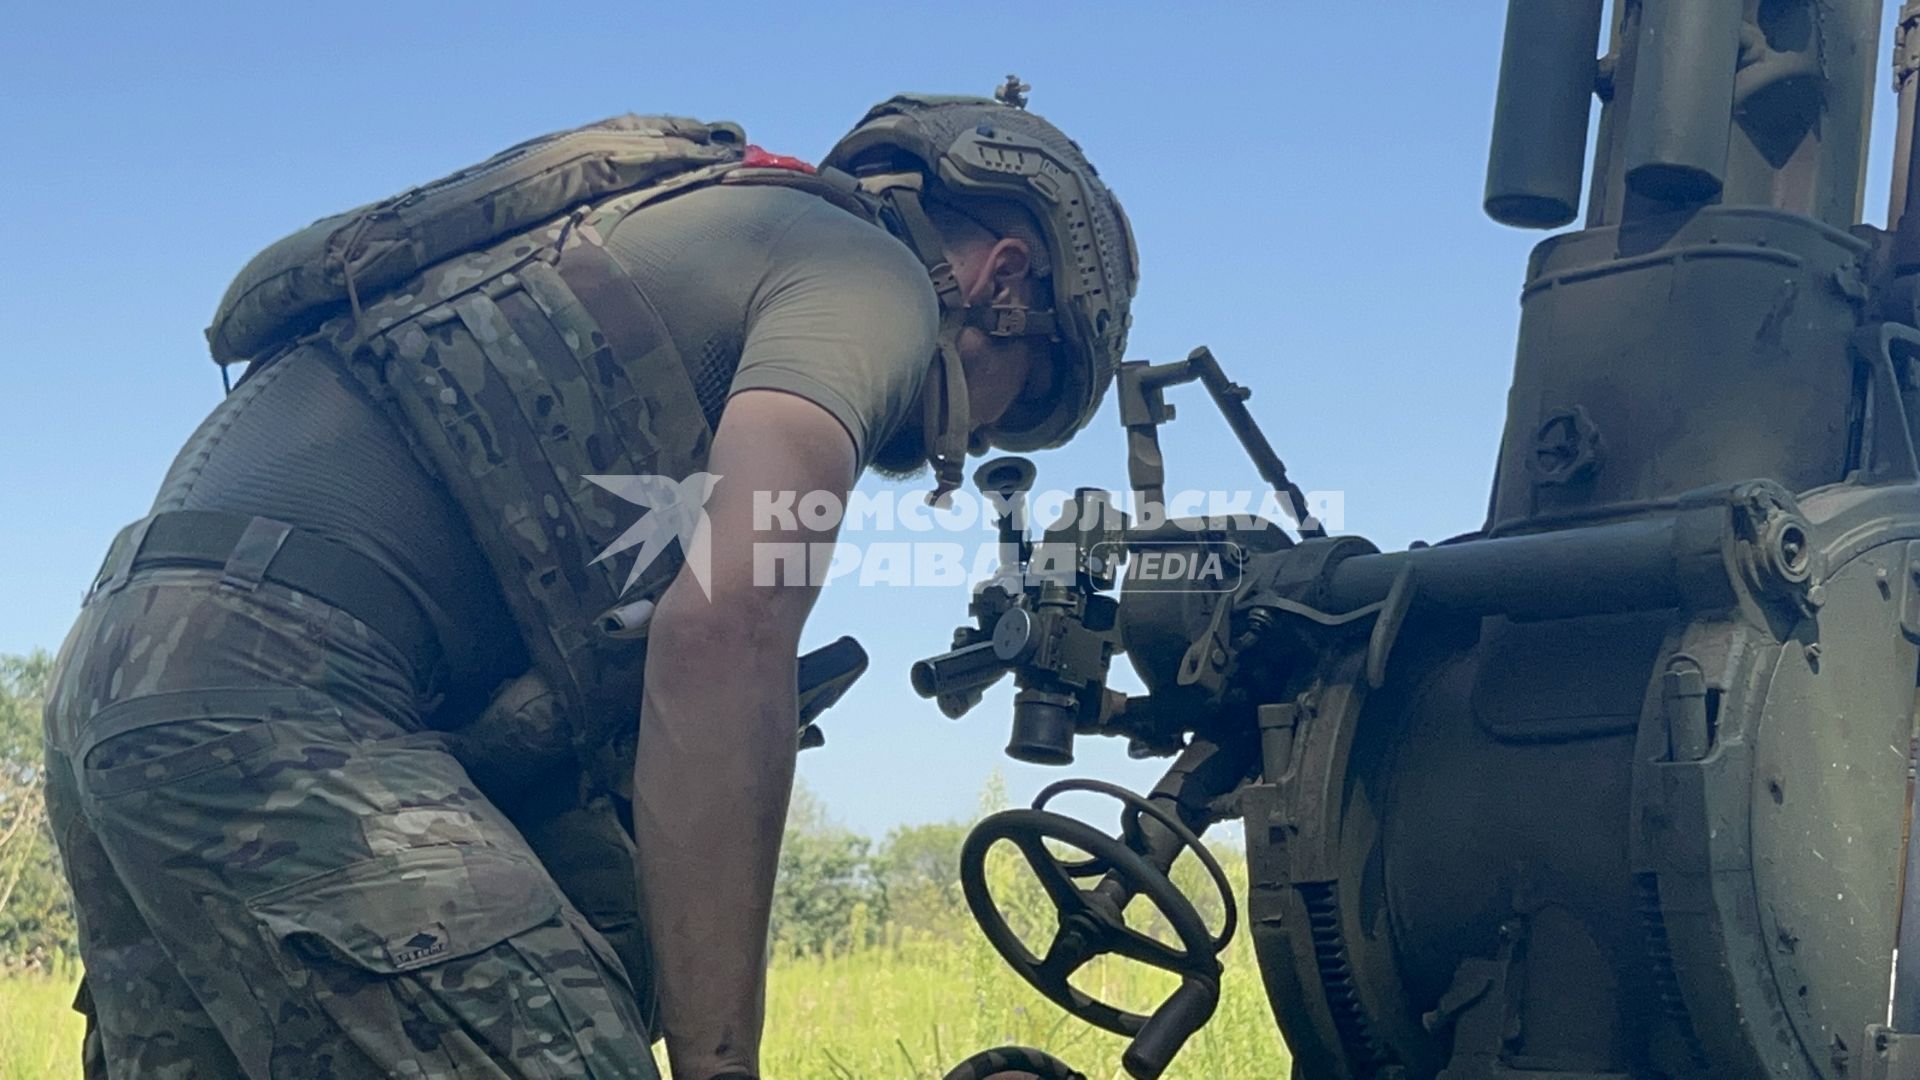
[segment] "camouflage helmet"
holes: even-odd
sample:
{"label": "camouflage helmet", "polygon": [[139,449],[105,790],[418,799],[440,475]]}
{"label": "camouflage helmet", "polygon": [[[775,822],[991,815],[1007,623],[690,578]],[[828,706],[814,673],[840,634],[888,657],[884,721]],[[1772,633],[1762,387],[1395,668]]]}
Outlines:
{"label": "camouflage helmet", "polygon": [[1000,100],[967,96],[897,95],[875,106],[828,154],[823,164],[863,178],[912,172],[928,179],[930,201],[1007,200],[1028,211],[1042,231],[1050,266],[1054,311],[1036,311],[1010,328],[1001,315],[999,333],[1043,333],[1058,339],[1062,354],[1053,390],[1043,402],[1020,402],[987,433],[993,445],[1018,452],[1062,445],[1091,419],[1123,355],[1138,274],[1137,256],[1130,226],[1120,205],[1076,144],[1049,121],[1024,109],[1023,87],[1011,78]]}

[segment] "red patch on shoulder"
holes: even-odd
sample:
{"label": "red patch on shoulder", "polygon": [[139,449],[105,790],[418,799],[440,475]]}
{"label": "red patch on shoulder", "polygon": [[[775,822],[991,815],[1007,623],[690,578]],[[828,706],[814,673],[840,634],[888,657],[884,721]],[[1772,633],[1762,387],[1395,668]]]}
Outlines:
{"label": "red patch on shoulder", "polygon": [[756,145],[747,145],[742,161],[743,166],[754,168],[775,168],[811,174],[817,171],[815,166],[795,157],[771,153]]}

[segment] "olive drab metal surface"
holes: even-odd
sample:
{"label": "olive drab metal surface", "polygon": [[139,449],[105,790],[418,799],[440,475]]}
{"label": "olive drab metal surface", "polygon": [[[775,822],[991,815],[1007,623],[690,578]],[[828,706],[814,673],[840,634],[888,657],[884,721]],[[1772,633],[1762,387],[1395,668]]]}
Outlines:
{"label": "olive drab metal surface", "polygon": [[[1883,6],[1873,0],[1511,0],[1492,133],[1484,208],[1497,222],[1538,229],[1585,223],[1539,244],[1526,267],[1517,355],[1488,518],[1479,532],[1431,547],[1385,553],[1359,537],[1325,536],[1315,522],[1160,521],[1157,504],[1180,463],[1162,463],[1158,431],[1181,384],[1203,383],[1295,518],[1298,490],[1206,350],[1172,364],[1124,363],[1116,381],[1136,517],[1085,514],[1112,501],[1097,491],[1033,540],[1011,517],[1003,525],[1004,571],[979,589],[951,650],[915,666],[914,686],[957,716],[1008,673],[1017,685],[1010,755],[1064,765],[1080,735],[1113,735],[1174,765],[1146,797],[1095,784],[1123,807],[1118,835],[1066,818],[1043,797],[981,823],[962,857],[968,899],[989,940],[1021,975],[1067,1012],[1132,1039],[1121,1066],[1139,1080],[1157,1078],[1216,1006],[1226,939],[1245,928],[1298,1080],[1848,1080],[1920,1076],[1920,860],[1909,858],[1920,625],[1920,187],[1911,166],[1920,2],[1906,5],[1893,55],[1901,119],[1890,229],[1858,225]],[[1222,925],[1205,925],[1166,873],[1210,823],[1244,821],[1251,885]],[[1059,909],[1059,931],[1043,951],[1015,938],[983,883],[986,854],[998,845],[1023,856]],[[1085,962],[1108,952],[1174,972],[1180,988],[1148,1014],[1118,1010],[1072,982]],[[1151,589],[1145,552],[1173,547],[1216,569],[1184,590]],[[1016,509],[1033,469],[1011,458],[984,466],[976,481]],[[1126,902],[1143,895],[1164,912],[1177,940],[1142,939]],[[1126,697],[1106,685],[1114,656],[1130,661],[1148,692]]]}

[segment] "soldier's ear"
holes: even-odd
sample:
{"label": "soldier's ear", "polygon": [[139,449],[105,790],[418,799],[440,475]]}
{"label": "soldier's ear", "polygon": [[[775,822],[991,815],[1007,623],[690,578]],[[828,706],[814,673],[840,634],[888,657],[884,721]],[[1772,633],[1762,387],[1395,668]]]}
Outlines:
{"label": "soldier's ear", "polygon": [[1010,289],[1018,286],[1030,277],[1032,265],[1030,248],[1025,240],[1012,237],[998,239],[989,252],[987,259],[994,284],[996,295],[1004,289]]}

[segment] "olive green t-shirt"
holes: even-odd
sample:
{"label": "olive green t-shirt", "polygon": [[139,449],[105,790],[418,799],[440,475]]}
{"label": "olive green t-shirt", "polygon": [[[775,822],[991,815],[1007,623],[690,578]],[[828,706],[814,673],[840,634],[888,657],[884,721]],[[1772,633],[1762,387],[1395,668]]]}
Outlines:
{"label": "olive green t-shirt", "polygon": [[657,308],[691,372],[709,420],[716,420],[727,396],[753,388],[792,393],[825,408],[849,432],[862,469],[889,435],[905,422],[918,422],[917,395],[936,346],[938,302],[919,259],[889,233],[812,195],[774,185],[701,188],[634,213],[613,230],[606,245]]}

